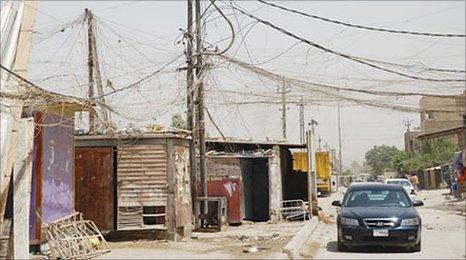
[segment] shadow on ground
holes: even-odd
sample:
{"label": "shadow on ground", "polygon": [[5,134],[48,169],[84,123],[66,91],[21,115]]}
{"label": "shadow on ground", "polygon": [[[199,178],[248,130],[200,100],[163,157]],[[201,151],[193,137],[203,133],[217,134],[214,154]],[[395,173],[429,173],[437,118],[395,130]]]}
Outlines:
{"label": "shadow on ground", "polygon": [[337,241],[331,241],[327,243],[327,251],[331,252],[340,253],[393,253],[402,253],[413,252],[409,250],[409,249],[401,247],[391,247],[373,246],[353,247],[348,250],[343,251],[345,252],[338,251],[337,246]]}

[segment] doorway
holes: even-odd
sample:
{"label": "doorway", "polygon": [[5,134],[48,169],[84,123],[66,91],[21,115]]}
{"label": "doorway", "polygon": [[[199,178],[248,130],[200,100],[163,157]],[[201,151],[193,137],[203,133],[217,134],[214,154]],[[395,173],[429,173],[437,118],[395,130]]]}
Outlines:
{"label": "doorway", "polygon": [[244,219],[258,222],[263,221],[269,221],[269,178],[268,174],[269,170],[268,163],[268,158],[241,158],[241,168],[244,192],[244,211],[245,215]]}

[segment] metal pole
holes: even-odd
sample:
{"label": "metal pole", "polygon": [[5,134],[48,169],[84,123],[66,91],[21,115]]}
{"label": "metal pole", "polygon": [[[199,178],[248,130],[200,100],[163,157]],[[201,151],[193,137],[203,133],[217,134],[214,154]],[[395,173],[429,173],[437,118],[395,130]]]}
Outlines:
{"label": "metal pole", "polygon": [[339,169],[337,177],[337,184],[338,186],[340,176],[342,172],[342,146],[341,129],[341,115],[340,102],[339,100],[337,104],[338,110],[338,126],[339,144]]}
{"label": "metal pole", "polygon": [[282,87],[282,91],[280,92],[282,96],[282,109],[281,107],[282,115],[281,119],[282,127],[282,136],[285,141],[287,137],[286,130],[286,108],[287,110],[286,103],[286,94],[288,91],[287,92],[286,87],[285,83]]}
{"label": "metal pole", "polygon": [[[93,19],[92,14],[86,7],[85,12],[85,16],[87,20],[88,28],[88,97],[90,101],[94,98],[94,62],[93,55],[94,57],[93,38],[94,40],[93,33]],[[89,112],[89,132],[94,133],[96,129],[95,120],[95,115],[89,106],[88,114]]]}
{"label": "metal pole", "polygon": [[313,202],[318,200],[317,199],[317,194],[316,177],[315,172],[313,169],[313,160],[312,139],[312,130],[308,130],[306,133],[307,155],[308,153],[308,200],[310,215],[311,218],[313,214],[314,205],[315,206]]}
{"label": "metal pole", "polygon": [[190,134],[191,139],[189,143],[189,157],[190,175],[191,187],[192,205],[194,210],[195,203],[195,199],[197,196],[197,178],[196,174],[195,143],[195,135],[193,126],[194,124],[194,92],[193,55],[193,27],[192,29],[193,21],[193,0],[187,0],[187,50],[186,54],[187,58],[187,72],[186,76],[187,90],[187,100],[186,98],[187,106],[187,127]]}
{"label": "metal pole", "polygon": [[[202,45],[202,37],[201,14],[201,7],[200,0],[195,0],[196,22],[196,40],[197,62],[196,66],[197,86],[197,121],[199,149],[200,159],[200,170],[202,189],[202,196],[206,198],[208,194],[207,189],[206,167],[205,160],[205,132],[204,109],[204,67],[202,57],[203,48]],[[207,213],[207,207],[205,204],[203,208],[203,214]]]}
{"label": "metal pole", "polygon": [[303,96],[301,96],[299,108],[299,112],[300,120],[299,118],[300,126],[300,143],[304,143],[305,135],[304,117],[304,105]]}

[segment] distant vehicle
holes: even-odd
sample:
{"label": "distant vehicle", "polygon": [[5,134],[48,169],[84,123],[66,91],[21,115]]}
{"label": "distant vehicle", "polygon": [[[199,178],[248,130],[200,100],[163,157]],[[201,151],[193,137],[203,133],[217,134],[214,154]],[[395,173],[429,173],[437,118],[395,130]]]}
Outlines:
{"label": "distant vehicle", "polygon": [[407,192],[412,201],[413,200],[416,198],[416,192],[414,187],[411,182],[407,179],[400,178],[396,179],[395,178],[393,179],[389,179],[385,180],[385,184],[393,184],[402,186]]}
{"label": "distant vehicle", "polygon": [[363,183],[364,182],[372,182],[373,180],[372,176],[370,175],[372,174],[366,173],[362,173],[358,174],[357,178],[361,179]]}
{"label": "distant vehicle", "polygon": [[393,185],[378,183],[354,183],[349,186],[342,201],[333,201],[332,205],[340,207],[337,218],[337,227],[338,231],[337,246],[339,251],[347,250],[354,246],[367,246],[374,245],[387,246],[406,247],[413,251],[421,251],[421,219],[418,213],[414,207],[423,205],[423,201],[411,201],[405,189],[398,185]]}

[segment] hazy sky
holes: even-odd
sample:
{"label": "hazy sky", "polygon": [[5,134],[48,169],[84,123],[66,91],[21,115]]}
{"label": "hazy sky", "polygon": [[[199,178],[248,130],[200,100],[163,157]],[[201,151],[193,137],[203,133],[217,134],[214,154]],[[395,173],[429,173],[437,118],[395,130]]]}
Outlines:
{"label": "hazy sky", "polygon": [[[126,2],[100,1],[40,1],[30,71],[31,80],[47,88],[82,96],[86,95],[86,41],[85,26],[80,22],[60,33],[62,27],[82,14],[85,8],[90,8],[97,17],[97,36],[104,80],[110,79],[115,88],[123,87],[155,71],[182,53],[180,28],[186,28],[186,1],[134,1]],[[372,69],[310,47],[260,24],[251,23],[251,19],[235,12],[224,2],[219,4],[232,22],[237,33],[234,45],[227,54],[278,74],[310,81],[354,88],[394,91],[420,91],[432,93],[459,93],[465,84],[444,84],[412,80]],[[431,67],[465,69],[465,38],[423,37],[366,31],[313,20],[271,8],[255,1],[236,1],[239,6],[296,34],[332,49],[356,56],[396,63],[413,64],[420,62]],[[257,94],[278,97],[276,83],[213,58],[208,61],[214,65],[208,76],[207,93],[207,106],[225,135],[258,140],[280,139],[281,133],[279,104],[238,105],[233,103],[258,99]],[[427,1],[356,2],[280,1],[275,3],[309,13],[356,24],[404,30],[445,33],[465,33],[465,2]],[[162,73],[132,90],[109,97],[108,103],[128,118],[114,117],[123,126],[130,120],[139,125],[155,120],[168,124],[173,113],[184,113],[185,72],[173,72],[174,68],[184,66],[184,58],[180,57]],[[362,163],[365,151],[375,145],[388,144],[403,148],[404,119],[413,119],[416,126],[420,115],[357,105],[342,101],[343,160],[346,165],[355,160]],[[307,100],[321,99],[317,104],[305,106],[305,121],[318,120],[317,132],[331,147],[338,148],[336,103],[329,101],[313,92],[292,87],[290,96],[294,101],[302,95]],[[231,35],[226,24],[215,11],[206,16],[206,41],[212,44]],[[288,111],[288,140],[295,143],[299,141],[299,127],[298,106],[290,103]],[[403,99],[374,97],[364,98],[412,106],[418,106],[418,98]],[[207,118],[209,135],[219,135]],[[418,75],[442,78],[456,75],[422,74]],[[225,90],[248,93],[255,97],[222,92]],[[228,39],[217,43],[221,50],[228,44]],[[417,76],[419,71],[402,70]]]}

